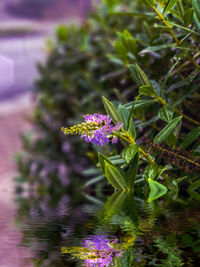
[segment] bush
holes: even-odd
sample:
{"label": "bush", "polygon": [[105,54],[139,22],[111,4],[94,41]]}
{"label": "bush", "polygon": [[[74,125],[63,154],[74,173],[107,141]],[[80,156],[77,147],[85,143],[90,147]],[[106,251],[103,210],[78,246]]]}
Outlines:
{"label": "bush", "polygon": [[[196,177],[200,166],[197,160],[199,156],[199,141],[200,129],[199,116],[193,107],[198,108],[199,95],[198,90],[200,68],[199,63],[199,45],[198,41],[200,28],[199,0],[188,1],[157,1],[153,0],[129,1],[116,1],[104,0],[102,7],[97,7],[88,20],[81,26],[60,26],[57,31],[57,41],[50,46],[51,51],[46,64],[39,67],[41,75],[35,90],[37,97],[37,106],[34,113],[35,130],[32,138],[24,138],[26,157],[20,157],[19,162],[22,180],[31,181],[38,184],[38,188],[48,190],[56,185],[58,191],[66,165],[72,185],[78,182],[74,177],[81,174],[83,169],[89,164],[84,157],[86,153],[93,162],[97,162],[96,150],[102,152],[99,156],[101,167],[105,171],[105,161],[107,161],[107,170],[104,174],[112,185],[116,184],[115,178],[121,183],[120,179],[129,176],[131,191],[135,183],[145,187],[149,184],[150,192],[150,201],[166,193],[168,188],[173,195],[177,195],[178,183],[187,178],[187,185],[193,183],[189,189],[190,194],[199,185]],[[125,149],[119,146],[117,151],[113,146],[105,146],[102,150],[86,143],[80,146],[80,141],[75,137],[69,139],[60,132],[60,126],[69,126],[74,122],[80,123],[82,114],[89,113],[104,112],[101,100],[101,95],[105,96],[104,105],[110,116],[115,119],[113,113],[117,114],[124,126],[134,124],[132,128],[126,126],[126,134],[119,133],[121,139],[126,139],[123,143]],[[127,144],[127,135],[132,136],[131,144]],[[113,104],[106,99],[112,99]],[[135,142],[135,133],[138,137]],[[136,133],[132,130],[136,127]]]}

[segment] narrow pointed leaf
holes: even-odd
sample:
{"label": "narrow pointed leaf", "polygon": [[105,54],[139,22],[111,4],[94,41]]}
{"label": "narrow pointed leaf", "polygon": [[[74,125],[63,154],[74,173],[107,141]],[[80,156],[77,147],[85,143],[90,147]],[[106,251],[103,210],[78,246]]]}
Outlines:
{"label": "narrow pointed leaf", "polygon": [[104,106],[106,111],[108,115],[112,118],[113,122],[118,123],[120,120],[120,116],[118,112],[112,103],[107,99],[104,96],[102,97]]}
{"label": "narrow pointed leaf", "polygon": [[197,32],[199,32],[200,34],[200,21],[195,13],[194,14],[193,18],[194,16],[194,22]]}
{"label": "narrow pointed leaf", "polygon": [[156,136],[154,139],[154,142],[159,143],[160,143],[166,139],[170,134],[176,126],[181,119],[183,117],[181,116],[174,118],[171,123],[167,124]]}
{"label": "narrow pointed leaf", "polygon": [[200,126],[194,129],[187,135],[183,141],[180,146],[184,149],[185,149],[195,141],[197,140],[197,139],[200,135]]}
{"label": "narrow pointed leaf", "polygon": [[137,64],[135,64],[138,77],[144,86],[145,85],[151,85],[151,84],[148,78],[144,72],[142,70]]}
{"label": "narrow pointed leaf", "polygon": [[192,1],[194,12],[198,20],[199,23],[200,21],[200,0],[194,0]]}
{"label": "narrow pointed leaf", "polygon": [[98,156],[99,162],[102,169],[105,174],[105,162],[109,163],[107,164],[113,165],[113,163],[105,156],[101,153],[99,151]]}
{"label": "narrow pointed leaf", "polygon": [[136,67],[134,64],[130,64],[129,67],[130,72],[131,76],[131,77],[135,83],[139,86],[143,85],[142,84],[142,83],[138,75]]}
{"label": "narrow pointed leaf", "polygon": [[193,23],[193,16],[194,12],[193,8],[189,8],[189,10],[188,8],[184,14],[184,17],[183,17],[185,25],[186,26],[188,26]]}
{"label": "narrow pointed leaf", "polygon": [[128,128],[128,120],[130,112],[129,111],[127,108],[121,105],[119,105],[118,110],[119,114],[121,118],[121,122],[123,123],[123,127],[126,131]]}
{"label": "narrow pointed leaf", "polygon": [[115,189],[119,189],[126,190],[127,188],[126,182],[125,182],[123,177],[116,167],[113,166],[107,163],[105,163],[105,174],[109,182]]}
{"label": "narrow pointed leaf", "polygon": [[172,9],[175,4],[176,4],[177,0],[168,0],[163,11],[163,15],[164,14]]}

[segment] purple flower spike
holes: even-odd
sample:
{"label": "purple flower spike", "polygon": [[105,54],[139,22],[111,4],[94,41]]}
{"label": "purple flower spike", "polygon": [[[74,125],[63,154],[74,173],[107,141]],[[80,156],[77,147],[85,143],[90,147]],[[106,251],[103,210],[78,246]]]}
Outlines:
{"label": "purple flower spike", "polygon": [[118,131],[119,131],[122,126],[121,122],[114,126],[112,123],[112,119],[108,116],[110,115],[96,114],[87,114],[89,115],[85,115],[85,119],[86,123],[93,123],[97,125],[98,127],[97,129],[92,132],[86,133],[88,134],[81,135],[84,141],[93,143],[99,145],[97,146],[102,146],[111,141],[112,143],[116,143],[118,140],[119,139],[115,136],[114,136],[113,132]]}
{"label": "purple flower spike", "polygon": [[85,120],[85,122],[81,124],[75,125],[69,128],[62,128],[62,131],[66,134],[79,134],[84,141],[101,146],[105,145],[107,143],[111,143],[109,142],[115,143],[119,140],[118,139],[115,134],[115,132],[119,131],[122,127],[122,126],[121,122],[115,125],[112,123],[112,119],[108,115],[100,114],[94,113],[96,114],[88,114],[84,116]]}

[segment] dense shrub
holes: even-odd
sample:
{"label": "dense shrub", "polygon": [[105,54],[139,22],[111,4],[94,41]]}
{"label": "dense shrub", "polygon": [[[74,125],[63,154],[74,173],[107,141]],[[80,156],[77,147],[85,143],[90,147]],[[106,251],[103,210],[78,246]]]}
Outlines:
{"label": "dense shrub", "polygon": [[[134,140],[130,146],[127,141],[122,143],[125,147],[121,154],[122,147],[118,147],[118,152],[109,145],[97,150],[104,153],[99,155],[101,166],[104,171],[105,160],[117,176],[120,171],[125,178],[129,173],[131,188],[135,182],[143,187],[149,184],[151,191],[150,196],[152,200],[166,193],[166,187],[172,189],[172,195],[177,193],[177,185],[187,176],[187,183],[196,182],[190,186],[190,192],[197,187],[196,177],[200,166],[198,162],[199,152],[199,140],[200,130],[199,115],[196,111],[199,106],[199,43],[200,27],[199,0],[187,1],[144,0],[138,1],[116,1],[104,0],[102,7],[97,7],[88,20],[82,26],[60,26],[57,31],[57,41],[50,44],[50,53],[46,64],[39,67],[41,76],[36,86],[37,104],[34,114],[35,129],[33,133],[33,138],[24,138],[26,156],[20,157],[19,164],[22,178],[28,181],[37,182],[40,188],[51,188],[53,184],[58,188],[61,180],[66,172],[65,166],[68,166],[69,178],[75,183],[75,174],[80,174],[87,164],[84,157],[86,153],[92,161],[97,162],[96,147],[85,143],[80,145],[80,141],[76,137],[67,138],[60,131],[61,126],[68,126],[75,122],[79,123],[84,113],[104,112],[101,97],[104,96],[108,99],[113,100],[113,104],[104,98],[104,105],[109,115],[115,120],[115,113],[123,124],[127,132]],[[112,177],[108,169],[105,174],[113,186]],[[132,128],[125,126],[127,122],[134,125]],[[136,127],[137,138],[135,143],[134,127]],[[123,139],[124,133],[119,136]],[[160,179],[161,184],[155,180]],[[96,176],[94,182],[98,180]]]}

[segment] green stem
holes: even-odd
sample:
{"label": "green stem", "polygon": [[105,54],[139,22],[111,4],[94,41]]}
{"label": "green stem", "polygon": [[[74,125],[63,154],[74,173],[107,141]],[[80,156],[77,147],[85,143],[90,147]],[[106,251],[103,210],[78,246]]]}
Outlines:
{"label": "green stem", "polygon": [[[173,30],[163,15],[158,11],[156,7],[152,6],[154,7],[152,7],[155,12],[157,15],[159,19],[167,28],[167,29],[172,36],[174,40],[177,44],[178,46],[182,46],[182,44],[180,40],[178,39]],[[200,68],[200,67],[196,62],[194,58],[194,56],[193,58],[190,54],[189,58],[190,62],[192,62],[196,68]]]}
{"label": "green stem", "polygon": [[[118,134],[120,133],[116,133],[114,134],[126,141],[130,144],[135,144],[135,140],[130,136],[128,132],[126,132],[123,128],[122,131],[124,134],[125,135]],[[138,150],[139,148],[139,150],[146,159],[153,165],[155,164],[154,160],[147,154],[149,153],[146,153],[143,149],[139,147]]]}
{"label": "green stem", "polygon": [[176,36],[173,30],[169,24],[166,20],[164,16],[158,11],[156,7],[152,7],[155,12],[159,18],[162,23],[168,28],[168,30],[174,39],[177,44],[177,45],[181,46],[182,44],[178,38]]}

